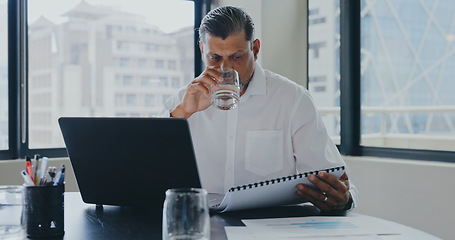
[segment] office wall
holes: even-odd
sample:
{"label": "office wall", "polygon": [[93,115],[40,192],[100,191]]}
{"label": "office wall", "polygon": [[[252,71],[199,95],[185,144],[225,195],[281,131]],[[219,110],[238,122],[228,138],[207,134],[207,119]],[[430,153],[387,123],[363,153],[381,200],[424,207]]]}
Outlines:
{"label": "office wall", "polygon": [[359,206],[353,211],[360,213],[393,221],[427,232],[443,239],[455,239],[453,228],[455,221],[455,209],[453,205],[455,201],[455,164],[449,163],[378,158],[372,157],[344,157],[351,170],[351,179],[360,192]]}
{"label": "office wall", "polygon": [[[22,185],[24,181],[23,180],[19,172],[25,169],[25,160],[21,160],[12,160],[0,161],[0,185]],[[75,192],[79,191],[76,182],[71,164],[68,158],[56,158],[54,159],[49,159],[48,166],[55,166],[58,170],[62,164],[65,164],[65,183],[66,183],[65,187],[65,191],[70,192]]]}

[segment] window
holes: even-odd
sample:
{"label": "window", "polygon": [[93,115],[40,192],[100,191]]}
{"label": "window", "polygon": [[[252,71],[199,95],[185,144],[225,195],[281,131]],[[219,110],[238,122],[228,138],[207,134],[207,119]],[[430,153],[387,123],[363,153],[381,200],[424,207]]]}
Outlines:
{"label": "window", "polygon": [[147,59],[143,58],[139,59],[138,60],[138,68],[143,69],[145,69],[147,66]]}
{"label": "window", "polygon": [[[321,113],[330,135],[334,141],[340,144],[340,150],[350,155],[368,155],[444,161],[453,161],[455,152],[455,96],[450,94],[455,86],[454,76],[455,52],[451,51],[454,45],[455,33],[450,24],[454,16],[455,2],[448,0],[443,0],[435,2],[398,0],[394,1],[368,1],[310,0],[308,20],[309,40],[308,44],[309,54],[309,88]],[[343,29],[340,22],[345,24]]]}
{"label": "window", "polygon": [[135,94],[127,94],[126,97],[126,105],[130,107],[134,107],[138,104],[136,102],[137,96]]}
{"label": "window", "polygon": [[159,79],[159,87],[162,88],[167,88],[167,77],[164,76],[160,76]]}
{"label": "window", "polygon": [[176,70],[177,68],[176,61],[174,60],[169,60],[168,63],[168,69],[171,70]]}
{"label": "window", "polygon": [[180,78],[178,77],[172,77],[171,81],[172,87],[173,88],[179,88],[181,86],[180,82]]}
{"label": "window", "polygon": [[146,94],[145,97],[145,106],[148,107],[155,107],[155,96],[152,94]]}
{"label": "window", "polygon": [[144,88],[150,88],[152,85],[152,78],[149,76],[143,76],[141,79],[141,86]]}
{"label": "window", "polygon": [[7,0],[0,0],[0,150],[6,150],[9,148],[8,125],[8,76],[8,49],[7,16]]}
{"label": "window", "polygon": [[326,86],[315,86],[311,88],[313,89],[312,90],[315,92],[325,92],[326,90]]}
{"label": "window", "polygon": [[[336,144],[340,144],[340,116],[339,112],[340,96],[340,70],[338,58],[339,58],[340,35],[339,30],[336,26],[339,25],[339,0],[310,0],[308,6],[308,88],[322,116],[323,120],[328,132],[332,139]],[[325,19],[324,21],[319,19]]]}
{"label": "window", "polygon": [[164,60],[156,60],[155,63],[155,68],[159,70],[163,70],[164,68]]}
{"label": "window", "polygon": [[442,150],[455,151],[455,97],[453,93],[455,86],[455,52],[451,51],[454,46],[455,31],[450,24],[454,16],[455,2],[450,0],[442,0],[432,3],[421,1],[405,1],[401,0],[388,3],[383,1],[370,2],[366,1],[362,3],[361,42],[362,46],[362,113],[361,144],[365,146]]}
{"label": "window", "polygon": [[[186,45],[177,44],[176,35],[194,39],[194,2],[178,0],[167,1],[157,0],[144,2],[139,0],[135,1],[121,0],[116,1],[70,0],[63,2],[59,0],[28,0],[29,56],[30,66],[36,66],[29,69],[29,79],[30,83],[46,77],[51,86],[38,89],[30,86],[29,93],[30,135],[38,130],[42,132],[29,142],[31,148],[43,148],[64,147],[56,121],[59,116],[147,116],[159,114],[161,105],[154,108],[144,108],[139,97],[147,94],[152,96],[161,91],[156,87],[151,87],[152,71],[147,71],[148,59],[156,59],[161,56],[156,52],[142,52],[141,48],[169,47],[175,51],[181,47],[194,50],[194,41],[186,41]],[[39,125],[34,121],[32,112],[51,115],[53,120],[45,126]],[[160,60],[156,62],[158,68],[164,69],[164,61]],[[185,60],[186,56],[175,56],[175,62]],[[126,106],[129,112],[122,112]],[[169,88],[166,84],[159,88]],[[71,57],[66,60],[66,53]],[[44,135],[46,139],[38,139]],[[113,62],[118,64],[111,67]],[[195,63],[193,58],[190,62]]]}
{"label": "window", "polygon": [[[166,0],[153,0],[145,2],[138,0],[118,0],[114,1],[96,0],[36,0],[14,1],[0,0],[0,159],[14,159],[37,153],[51,157],[67,156],[57,121],[60,116],[137,116],[144,117],[157,116],[161,111],[162,102],[155,99],[154,107],[144,107],[144,96],[162,96],[163,92],[171,92],[171,86],[159,86],[157,78],[153,69],[156,59],[164,57],[157,49],[166,49],[175,54],[165,59],[185,64],[184,68],[171,71],[162,71],[159,75],[168,78],[178,75],[187,77],[181,81],[181,87],[192,80],[193,76],[200,73],[201,63],[191,55],[179,55],[180,50],[197,53],[194,42],[195,37],[194,24],[199,22],[208,7],[204,1]],[[22,24],[20,12],[25,15],[27,25]],[[151,104],[152,100],[148,97],[147,101]],[[142,84],[149,86],[143,89]]]}
{"label": "window", "polygon": [[119,66],[125,68],[129,67],[130,61],[130,59],[126,57],[121,57],[119,60]]}
{"label": "window", "polygon": [[134,85],[133,76],[129,75],[125,75],[124,77],[123,75],[123,87],[133,87]]}

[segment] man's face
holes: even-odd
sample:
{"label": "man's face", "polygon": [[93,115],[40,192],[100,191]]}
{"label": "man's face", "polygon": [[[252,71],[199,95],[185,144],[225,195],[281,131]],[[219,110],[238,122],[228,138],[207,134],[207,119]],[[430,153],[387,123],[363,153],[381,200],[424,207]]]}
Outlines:
{"label": "man's face", "polygon": [[233,67],[239,74],[240,81],[244,84],[252,77],[254,70],[254,62],[257,58],[257,54],[259,51],[259,40],[255,40],[252,47],[250,41],[245,40],[245,33],[242,31],[229,36],[224,40],[219,37],[210,36],[209,34],[206,35],[204,43],[200,43],[201,52],[204,63],[208,66],[223,67]]}

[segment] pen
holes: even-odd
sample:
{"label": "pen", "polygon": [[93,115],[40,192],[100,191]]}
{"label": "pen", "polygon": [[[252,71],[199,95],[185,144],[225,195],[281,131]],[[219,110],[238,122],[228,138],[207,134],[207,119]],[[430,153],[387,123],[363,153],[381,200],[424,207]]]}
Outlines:
{"label": "pen", "polygon": [[28,174],[31,180],[33,181],[33,173],[31,165],[31,162],[29,157],[25,157],[27,158],[26,165],[26,171]]}
{"label": "pen", "polygon": [[48,180],[47,178],[48,182],[52,182],[53,185],[54,181],[54,178],[56,174],[56,168],[54,167],[49,167],[48,172],[49,177]]}
{"label": "pen", "polygon": [[47,157],[43,157],[42,160],[39,173],[39,177],[38,182],[39,180],[38,184],[40,185],[43,185],[44,183],[45,174],[48,162],[48,158]]}
{"label": "pen", "polygon": [[37,179],[38,175],[37,177],[39,166],[39,159],[40,155],[36,154],[34,155],[35,163],[35,169],[33,178],[36,186],[37,185],[39,184],[39,179]]}
{"label": "pen", "polygon": [[24,181],[27,186],[35,186],[35,184],[32,180],[29,174],[26,174],[28,173],[24,170],[21,171],[21,176],[23,177]]}
{"label": "pen", "polygon": [[65,166],[63,163],[62,166],[60,170],[57,174],[55,178],[54,179],[54,186],[56,186],[62,183],[63,183],[65,172]]}
{"label": "pen", "polygon": [[59,179],[57,185],[63,184],[65,175],[65,167],[66,166],[62,165],[61,174]]}

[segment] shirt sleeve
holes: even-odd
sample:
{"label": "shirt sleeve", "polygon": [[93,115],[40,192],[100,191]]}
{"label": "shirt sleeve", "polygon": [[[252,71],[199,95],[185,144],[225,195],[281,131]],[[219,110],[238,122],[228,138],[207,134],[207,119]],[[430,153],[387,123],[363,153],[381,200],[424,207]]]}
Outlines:
{"label": "shirt sleeve", "polygon": [[186,86],[182,88],[179,91],[164,102],[162,110],[159,116],[164,117],[169,117],[171,112],[181,103],[186,92]]}
{"label": "shirt sleeve", "polygon": [[[304,89],[303,94],[300,95],[296,103],[291,116],[291,130],[293,146],[294,156],[296,163],[297,172],[303,172],[328,168],[342,165],[346,167],[346,174],[350,177],[350,171],[343,159],[336,146],[330,138],[325,127],[322,119],[316,108],[308,91]],[[353,202],[351,209],[357,205],[358,199],[358,192],[350,178],[350,192]]]}

